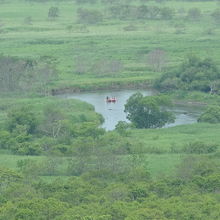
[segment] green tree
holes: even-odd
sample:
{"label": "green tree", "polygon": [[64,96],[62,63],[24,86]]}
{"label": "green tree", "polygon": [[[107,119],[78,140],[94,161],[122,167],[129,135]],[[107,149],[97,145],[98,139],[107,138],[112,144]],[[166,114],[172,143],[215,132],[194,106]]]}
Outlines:
{"label": "green tree", "polygon": [[165,20],[169,20],[173,18],[174,16],[175,11],[173,9],[168,7],[165,7],[161,9],[161,18]]}
{"label": "green tree", "polygon": [[10,132],[13,132],[18,126],[22,126],[26,127],[27,133],[28,134],[32,134],[35,132],[37,125],[37,119],[33,112],[32,112],[30,108],[26,107],[20,107],[22,108],[18,108],[11,110],[8,114],[8,119],[6,123],[7,127]]}
{"label": "green tree", "polygon": [[215,123],[220,123],[220,107],[218,106],[211,106],[203,113],[202,113],[198,119],[198,122],[202,122]]}
{"label": "green tree", "polygon": [[54,18],[59,17],[59,9],[56,7],[53,7],[49,8],[48,14],[48,18]]}
{"label": "green tree", "polygon": [[218,67],[212,59],[208,58],[204,59],[200,59],[200,58],[194,55],[189,55],[180,66],[173,70],[164,74],[156,81],[155,86],[158,89],[166,91],[175,89],[192,90],[196,90],[200,91],[213,93],[217,93],[219,89],[219,85],[220,73]]}
{"label": "green tree", "polygon": [[125,106],[125,111],[127,114],[127,118],[138,128],[155,128],[162,127],[167,123],[175,122],[174,121],[175,117],[174,116],[171,112],[169,112],[164,108],[171,105],[171,102],[167,97],[163,96],[148,96],[144,97],[141,93],[134,93],[128,100]]}

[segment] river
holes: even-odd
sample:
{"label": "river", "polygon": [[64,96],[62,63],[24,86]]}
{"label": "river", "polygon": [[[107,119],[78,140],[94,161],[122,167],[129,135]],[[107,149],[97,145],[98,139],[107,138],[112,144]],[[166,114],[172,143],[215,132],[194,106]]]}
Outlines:
{"label": "river", "polygon": [[[99,91],[93,92],[77,93],[60,95],[58,96],[62,98],[73,99],[78,99],[86,102],[91,104],[95,107],[95,111],[99,113],[104,117],[105,121],[101,126],[107,130],[113,130],[118,121],[127,121],[125,112],[124,111],[124,106],[128,98],[133,94],[139,90],[121,90],[122,91]],[[167,124],[163,127],[172,127],[177,125],[188,124],[196,123],[198,117],[201,113],[201,110],[195,107],[189,106],[183,106],[177,105],[169,110],[175,113],[176,118],[175,123]],[[117,97],[117,103],[106,103],[106,96],[111,97]],[[145,96],[150,96],[154,94],[154,92],[150,90],[140,90],[140,92]]]}

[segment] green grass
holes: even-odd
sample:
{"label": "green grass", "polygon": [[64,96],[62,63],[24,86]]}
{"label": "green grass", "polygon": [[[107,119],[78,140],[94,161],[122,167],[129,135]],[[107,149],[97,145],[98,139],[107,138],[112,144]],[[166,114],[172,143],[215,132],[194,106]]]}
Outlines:
{"label": "green grass", "polygon": [[[152,155],[146,155],[145,160],[148,169],[150,173],[153,178],[157,177],[160,175],[170,175],[176,171],[176,168],[180,163],[183,156],[178,154],[174,154],[174,155],[170,154],[166,154],[162,155],[150,154]],[[27,159],[34,160],[38,162],[42,162],[45,161],[46,157],[44,156],[26,156],[18,155],[4,154],[0,154],[0,167],[10,168],[11,169],[16,170],[18,169],[17,164],[18,161]],[[51,179],[55,179],[59,177],[62,178],[68,178],[64,175],[60,176],[45,176],[42,178]],[[61,171],[66,169],[66,164],[64,163],[60,169],[61,169]]]}
{"label": "green grass", "polygon": [[[218,7],[215,1],[190,2],[186,1],[168,1],[163,4],[176,10],[183,8],[187,10],[196,7],[202,10],[203,16],[200,21],[192,22],[178,15],[172,20],[165,21],[157,20],[133,21],[121,21],[113,19],[105,19],[102,24],[86,26],[86,32],[79,31],[82,25],[76,23],[76,11],[78,7],[96,8],[101,10],[103,6],[99,4],[93,6],[89,4],[78,6],[72,1],[63,1],[62,3],[50,1],[46,3],[32,3],[20,0],[10,0],[0,4],[0,25],[0,52],[5,55],[36,59],[48,57],[52,59],[52,63],[58,70],[59,78],[51,84],[51,88],[55,88],[64,91],[70,88],[74,90],[90,90],[108,88],[120,88],[128,86],[141,85],[148,85],[161,74],[151,70],[150,66],[146,65],[146,55],[157,47],[166,51],[168,60],[166,69],[180,64],[187,55],[193,53],[202,57],[211,57],[220,65],[220,56],[219,52],[220,42],[220,28],[212,20],[210,14]],[[135,142],[142,142],[145,148],[151,147],[163,150],[164,154],[146,154],[146,161],[153,176],[173,173],[184,155],[170,153],[170,148],[180,148],[189,142],[202,141],[206,143],[220,143],[220,125],[200,124],[193,125],[183,125],[168,129],[144,130],[132,130],[130,139]],[[14,98],[0,98],[0,122],[5,121],[7,111],[16,106],[31,105],[35,111],[40,113],[45,105],[52,103],[62,106],[65,102],[61,100],[49,98],[24,98],[20,99]],[[124,66],[123,71],[115,74],[100,74],[94,69],[84,74],[75,74],[75,62],[77,57],[82,57],[93,65],[98,61],[112,59],[121,61]],[[92,106],[78,101],[69,101],[65,108],[69,114],[76,115],[83,113],[93,120],[98,120]],[[15,169],[18,160],[29,158],[40,160],[44,157],[30,157],[5,154],[0,153],[0,165]],[[52,5],[60,9],[60,17],[52,21],[48,20],[47,16],[48,10]],[[200,101],[206,99],[203,95],[196,93],[186,96],[185,100],[196,99]],[[176,34],[176,25],[185,25],[185,34]],[[137,31],[124,31],[124,27],[132,24],[137,27]],[[24,18],[32,16],[32,25],[24,24]],[[213,29],[213,35],[205,33],[209,28]],[[159,5],[153,1],[149,1],[148,5]],[[67,29],[72,24],[72,30]]]}
{"label": "green grass", "polygon": [[0,98],[0,123],[4,122],[7,117],[7,112],[13,111],[13,109],[20,108],[24,106],[30,108],[36,115],[39,121],[40,120],[42,119],[43,110],[48,106],[53,106],[55,107],[65,115],[69,117],[67,118],[72,118],[73,122],[78,116],[84,115],[88,121],[95,121],[99,124],[100,117],[94,110],[94,106],[85,102],[79,101],[80,100],[68,99],[70,100],[54,97],[47,97],[43,98],[19,98],[21,99],[15,98]]}
{"label": "green grass", "polygon": [[169,128],[155,129],[140,129],[132,130],[131,135],[132,140],[144,143],[144,147],[155,147],[159,149],[163,150],[168,153],[172,148],[177,149],[185,146],[190,143],[199,141],[209,144],[214,144],[218,145],[220,150],[220,138],[219,134],[220,130],[220,124],[197,123],[196,124],[184,125],[177,126]]}
{"label": "green grass", "polygon": [[[183,7],[186,11],[190,8],[196,7],[200,8],[203,14],[201,21],[195,22],[191,22],[178,16],[174,19],[170,21],[151,20],[141,21],[122,21],[111,19],[105,19],[104,22],[98,25],[87,25],[88,32],[82,34],[79,30],[80,25],[76,23],[76,10],[80,7],[97,8],[102,10],[103,6],[99,4],[93,6],[89,4],[81,5],[77,5],[71,1],[64,1],[61,5],[57,2],[39,3],[30,3],[23,1],[12,1],[2,3],[0,8],[1,22],[3,25],[0,35],[0,49],[1,53],[14,56],[37,59],[44,56],[48,56],[54,58],[56,67],[59,73],[59,79],[50,86],[57,88],[65,88],[70,87],[84,89],[92,89],[103,88],[102,83],[110,85],[114,83],[122,81],[126,78],[126,83],[137,82],[143,80],[148,81],[156,78],[159,74],[152,71],[146,64],[145,57],[148,52],[156,48],[160,48],[166,51],[169,58],[168,67],[174,66],[180,63],[188,53],[195,53],[202,57],[211,56],[215,61],[219,63],[219,55],[218,50],[220,43],[219,34],[220,30],[211,20],[210,14],[216,7],[216,2],[185,2],[167,1],[162,7],[169,6],[177,10]],[[93,64],[101,60],[115,59],[121,61],[124,65],[124,70],[116,74],[99,74],[94,70],[90,71],[86,74],[78,76],[75,72],[75,61],[78,56],[88,60]],[[60,17],[53,21],[48,20],[47,16],[48,10],[51,6],[55,6],[59,8],[60,12]],[[174,25],[184,23],[186,29],[185,34],[175,34],[176,29]],[[124,31],[123,28],[131,24],[137,25],[137,31]],[[31,25],[24,24],[24,17],[31,16],[33,21]],[[209,28],[213,28],[215,34],[211,35],[203,34]],[[68,25],[72,25],[72,31],[67,30]],[[151,2],[147,4],[158,4]]]}
{"label": "green grass", "polygon": [[[150,148],[148,147],[159,149],[164,151],[161,153],[144,153],[143,161],[147,166],[147,168],[153,178],[163,175],[173,175],[181,162],[185,157],[190,156],[189,154],[181,153],[171,153],[171,148],[177,149],[177,150],[189,143],[199,141],[210,144],[217,144],[220,150],[220,139],[219,135],[220,129],[220,125],[218,124],[215,125],[203,123],[202,124],[198,124],[188,125],[183,125],[170,128],[162,129],[138,129],[132,130],[130,139],[136,143],[143,143],[143,149]],[[27,156],[13,155],[2,152],[0,155],[0,166],[17,169],[17,161],[25,159],[30,159],[40,161],[46,160],[46,156]],[[66,163],[62,163],[60,170],[65,170],[67,165]],[[68,157],[61,159],[65,161]],[[194,156],[200,156],[198,155],[194,154]],[[52,177],[50,178],[56,178],[56,176]]]}

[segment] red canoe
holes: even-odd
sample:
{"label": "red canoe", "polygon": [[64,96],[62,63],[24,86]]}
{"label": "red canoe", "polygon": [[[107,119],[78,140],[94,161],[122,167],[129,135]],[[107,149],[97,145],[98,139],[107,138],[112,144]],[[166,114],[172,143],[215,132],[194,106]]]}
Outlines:
{"label": "red canoe", "polygon": [[107,101],[105,102],[116,102],[116,98],[109,98],[105,100]]}

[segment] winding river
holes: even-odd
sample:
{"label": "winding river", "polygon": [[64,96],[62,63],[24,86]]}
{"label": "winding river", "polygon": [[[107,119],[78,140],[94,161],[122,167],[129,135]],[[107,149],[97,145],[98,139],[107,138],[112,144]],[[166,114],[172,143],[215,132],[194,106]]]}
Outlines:
{"label": "winding river", "polygon": [[[118,121],[128,121],[124,112],[124,106],[128,98],[133,94],[139,90],[122,90],[123,91],[100,91],[92,92],[78,93],[59,95],[59,97],[70,99],[78,99],[86,102],[91,104],[95,107],[95,111],[99,113],[104,117],[105,121],[102,126],[104,128],[107,130],[113,130]],[[170,109],[175,114],[176,118],[175,123],[167,124],[163,127],[172,127],[177,125],[188,124],[196,123],[198,117],[201,113],[201,109],[195,107],[189,106],[182,106],[178,105]],[[117,103],[107,103],[105,100],[107,96],[110,97],[117,97]],[[150,96],[154,94],[154,92],[150,90],[140,90],[140,92],[145,96]]]}

